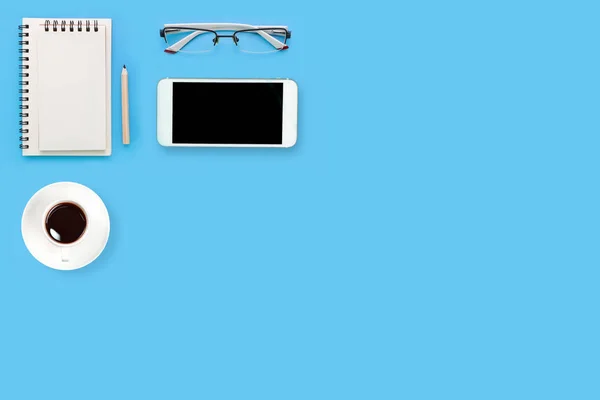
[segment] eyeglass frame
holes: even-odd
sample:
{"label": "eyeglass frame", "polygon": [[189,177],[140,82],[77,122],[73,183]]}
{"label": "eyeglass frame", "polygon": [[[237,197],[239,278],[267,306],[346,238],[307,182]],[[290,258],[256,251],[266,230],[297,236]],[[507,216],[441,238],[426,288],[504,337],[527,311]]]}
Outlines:
{"label": "eyeglass frame", "polygon": [[[286,39],[291,38],[291,32],[284,26],[255,26],[239,24],[174,24],[172,25],[165,25],[165,28],[161,30],[160,35],[168,43],[166,35],[170,32],[175,32],[189,30],[190,34],[165,50],[168,53],[177,53],[192,40],[198,36],[205,33],[211,33],[215,35],[214,44],[217,45],[219,37],[231,37],[236,45],[238,41],[236,34],[244,32],[254,32],[262,37],[274,47],[276,51],[284,50],[288,48]],[[271,35],[279,33],[276,31],[285,31],[285,37],[284,42],[280,42]],[[233,35],[219,35],[216,29],[234,31]]]}
{"label": "eyeglass frame", "polygon": [[[275,51],[288,50],[287,39],[291,38],[292,33],[287,26],[256,26],[244,24],[230,23],[193,23],[191,24],[165,24],[163,29],[160,30],[160,36],[164,38],[168,45],[167,34],[171,32],[185,31],[189,31],[190,34],[167,48],[165,52],[171,54],[177,53],[186,45],[198,36],[205,33],[211,33],[215,35],[214,45],[218,44],[218,39],[222,37],[230,37],[238,46],[237,34],[244,32],[254,32],[262,37],[274,47]],[[271,35],[277,35],[278,31],[285,32],[285,37],[283,42],[278,40]],[[219,35],[218,30],[234,31],[232,35]]]}

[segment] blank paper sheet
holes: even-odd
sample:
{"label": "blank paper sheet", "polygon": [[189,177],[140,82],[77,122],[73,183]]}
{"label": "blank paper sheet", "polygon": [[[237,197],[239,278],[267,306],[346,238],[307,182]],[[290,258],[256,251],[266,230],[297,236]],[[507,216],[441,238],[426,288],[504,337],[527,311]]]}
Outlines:
{"label": "blank paper sheet", "polygon": [[100,25],[98,32],[46,32],[39,37],[37,56],[39,74],[38,95],[37,100],[39,108],[39,151],[101,151],[107,149],[107,120],[105,27]]}

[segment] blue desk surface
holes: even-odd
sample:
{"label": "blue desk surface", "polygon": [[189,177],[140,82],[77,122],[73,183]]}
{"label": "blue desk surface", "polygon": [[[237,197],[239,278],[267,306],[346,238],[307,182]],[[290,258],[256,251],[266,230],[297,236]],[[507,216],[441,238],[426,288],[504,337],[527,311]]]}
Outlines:
{"label": "blue desk surface", "polygon": [[[385,2],[378,0],[353,7],[346,2],[286,1],[117,1],[31,0],[0,5],[0,175],[0,399],[599,399],[598,375],[599,231],[600,66],[597,48],[599,7],[596,2],[482,2],[471,1]],[[109,158],[22,158],[18,149],[17,27],[21,17],[111,17],[114,24],[113,83],[113,156]],[[300,85],[300,140],[292,150],[204,149],[167,149],[156,143],[156,83],[163,77],[291,77]],[[112,234],[106,252],[91,266],[69,274],[40,266],[27,251],[20,236],[20,215],[32,193],[55,181],[77,181],[94,189],[105,201],[112,217]],[[288,52],[266,56],[240,55],[227,40],[210,56],[168,56],[158,32],[163,23],[210,21],[286,24],[294,31]],[[119,73],[126,62],[130,73],[132,146],[120,145]]]}

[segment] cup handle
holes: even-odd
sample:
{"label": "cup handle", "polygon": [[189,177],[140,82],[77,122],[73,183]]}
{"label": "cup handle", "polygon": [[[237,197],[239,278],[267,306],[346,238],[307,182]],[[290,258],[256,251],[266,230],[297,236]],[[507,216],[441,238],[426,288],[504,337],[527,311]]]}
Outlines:
{"label": "cup handle", "polygon": [[68,262],[70,261],[69,252],[67,248],[62,247],[61,250],[61,254],[62,262]]}

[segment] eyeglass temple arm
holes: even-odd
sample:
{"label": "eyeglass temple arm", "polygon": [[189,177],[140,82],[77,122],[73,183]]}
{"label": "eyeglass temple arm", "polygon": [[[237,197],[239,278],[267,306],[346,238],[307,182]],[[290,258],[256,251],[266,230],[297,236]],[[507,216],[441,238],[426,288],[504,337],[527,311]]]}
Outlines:
{"label": "eyeglass temple arm", "polygon": [[[185,27],[177,28],[169,27],[171,28],[160,29],[160,36],[164,39],[167,33],[182,32],[192,32],[207,33],[207,31],[214,31],[217,29],[202,28],[205,31],[197,30],[201,28],[193,28]],[[251,30],[260,29],[267,33],[271,35],[285,36],[289,39],[292,33],[282,26],[283,27],[264,26],[264,30],[262,26],[257,26]],[[245,30],[240,30],[238,32],[242,32]],[[285,33],[283,32],[285,29]]]}
{"label": "eyeglass temple arm", "polygon": [[246,24],[234,23],[179,23],[177,24],[165,24],[163,28],[180,28],[197,29],[220,30],[232,30],[255,29],[259,29],[265,27],[284,29],[288,30],[288,26],[266,25],[258,26]]}
{"label": "eyeglass temple arm", "polygon": [[[165,29],[170,28],[179,28],[183,31],[188,30],[192,31],[192,33],[166,49],[165,52],[170,53],[177,53],[192,40],[202,34],[207,33],[202,31],[193,31],[193,29],[226,30],[260,29],[262,26],[256,26],[241,24],[214,24],[203,23],[199,24],[175,24],[165,25]],[[269,34],[274,32],[274,29],[288,29],[284,26],[264,26],[266,28],[271,28],[264,31],[254,31],[258,34],[271,44],[271,45],[277,49],[281,49],[286,45]],[[166,36],[166,35],[163,29],[161,36]]]}

